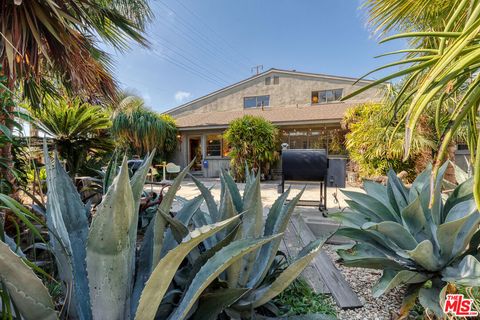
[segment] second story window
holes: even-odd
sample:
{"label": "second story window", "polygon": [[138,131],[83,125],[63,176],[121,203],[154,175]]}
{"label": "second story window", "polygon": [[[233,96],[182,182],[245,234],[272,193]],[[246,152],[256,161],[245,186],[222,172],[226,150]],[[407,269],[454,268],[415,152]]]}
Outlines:
{"label": "second story window", "polygon": [[271,83],[271,77],[266,77],[265,80],[265,85],[270,85]]}
{"label": "second story window", "polygon": [[244,100],[244,108],[267,107],[269,106],[269,102],[270,96],[266,95],[265,96],[261,96],[245,97]]}
{"label": "second story window", "polygon": [[279,83],[279,76],[274,76],[273,79],[273,83],[274,85],[278,85]]}
{"label": "second story window", "polygon": [[338,101],[342,98],[343,94],[343,89],[334,89],[332,90],[313,91],[312,93],[311,102],[312,104],[325,103],[331,102]]}

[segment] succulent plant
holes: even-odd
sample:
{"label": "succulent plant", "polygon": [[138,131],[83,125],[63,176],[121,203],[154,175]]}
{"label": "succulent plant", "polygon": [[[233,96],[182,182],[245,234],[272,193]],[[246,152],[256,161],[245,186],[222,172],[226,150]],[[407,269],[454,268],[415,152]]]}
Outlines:
{"label": "succulent plant", "polygon": [[[138,209],[146,175],[154,154],[148,157],[130,179],[125,157],[115,179],[105,178],[105,194],[93,214],[89,205],[83,203],[71,180],[55,156],[53,165],[45,151],[47,174],[48,198],[46,213],[51,249],[54,254],[59,276],[67,289],[66,300],[68,317],[79,319],[202,319],[214,319],[226,308],[235,315],[262,305],[278,294],[293,281],[319,250],[324,238],[314,241],[275,279],[268,283],[264,281],[277,253],[281,235],[300,195],[286,205],[288,192],[279,197],[270,211],[264,228],[259,178],[249,174],[243,198],[230,175],[222,176],[222,199],[218,209],[209,190],[196,180],[202,194],[190,200],[178,198],[184,205],[173,217],[170,211],[177,191],[190,166],[183,170],[168,189],[148,227],[137,251]],[[32,270],[5,243],[0,243],[0,283],[9,290],[11,300],[17,308],[13,314],[28,319],[54,319],[58,316],[47,290]],[[209,213],[199,209],[205,198]],[[90,227],[88,223],[89,215],[93,216]],[[111,167],[108,174],[116,175]]]}
{"label": "succulent plant", "polygon": [[[209,297],[215,297],[217,309],[215,313],[209,299],[202,299],[199,309],[210,309],[209,317],[203,314],[200,319],[216,319],[218,313],[225,309],[228,315],[233,319],[250,318],[252,310],[265,304],[286,289],[290,283],[296,279],[303,270],[314,258],[329,235],[323,237],[307,245],[289,265],[272,280],[267,277],[273,267],[282,237],[275,236],[284,232],[295,207],[303,193],[303,190],[287,203],[287,198],[290,193],[290,189],[280,195],[269,210],[265,221],[261,195],[260,176],[246,170],[246,184],[242,195],[232,177],[226,172],[221,173],[221,189],[220,202],[217,206],[211,193],[199,180],[191,176],[204,198],[209,213],[201,211],[193,218],[196,228],[206,223],[212,223],[242,214],[241,224],[237,227],[232,225],[220,232],[207,243],[207,252],[216,250],[217,247],[223,246],[226,241],[235,241],[260,237],[275,237],[272,241],[246,255],[229,266],[221,277],[223,286],[216,288],[210,287]],[[202,270],[193,278],[192,283],[201,277]],[[179,313],[184,303],[182,299],[175,315]]]}
{"label": "succulent plant", "polygon": [[[344,191],[350,211],[331,215],[342,224],[342,228],[336,233],[356,241],[352,248],[337,251],[346,266],[382,269],[384,274],[373,288],[373,295],[377,297],[400,285],[407,286],[402,312],[406,313],[418,297],[421,304],[440,317],[443,316],[441,304],[445,295],[447,282],[470,286],[480,286],[480,265],[479,258],[480,232],[479,228],[480,216],[473,199],[473,180],[468,179],[456,187],[450,195],[442,195],[443,176],[449,163],[445,163],[441,168],[431,191],[431,165],[419,175],[409,188],[404,185],[392,170],[388,173],[388,181],[386,186],[368,181],[363,182],[366,193]],[[432,205],[428,206],[433,193]]]}

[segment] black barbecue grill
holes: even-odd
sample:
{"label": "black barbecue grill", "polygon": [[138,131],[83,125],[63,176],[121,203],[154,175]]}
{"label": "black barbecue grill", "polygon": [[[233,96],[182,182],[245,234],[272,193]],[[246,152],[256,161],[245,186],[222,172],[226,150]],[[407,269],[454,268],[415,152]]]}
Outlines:
{"label": "black barbecue grill", "polygon": [[285,182],[318,182],[320,185],[320,201],[306,200],[299,202],[299,205],[307,205],[318,204],[319,211],[326,212],[327,208],[326,204],[327,186],[327,180],[329,163],[326,150],[324,149],[311,150],[301,149],[282,150],[282,178],[281,189],[283,194],[285,187]]}

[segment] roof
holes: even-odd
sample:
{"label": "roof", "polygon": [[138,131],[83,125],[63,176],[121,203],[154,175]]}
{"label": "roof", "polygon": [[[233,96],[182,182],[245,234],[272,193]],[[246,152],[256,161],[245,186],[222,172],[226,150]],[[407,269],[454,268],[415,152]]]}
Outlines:
{"label": "roof", "polygon": [[220,89],[201,97],[181,105],[168,110],[163,113],[168,114],[172,112],[178,111],[190,105],[211,97],[223,92],[227,91],[238,86],[240,86],[246,83],[265,76],[272,73],[281,74],[293,75],[327,79],[342,80],[361,83],[370,83],[374,80],[366,79],[360,79],[356,78],[315,73],[304,72],[300,72],[295,70],[286,70],[271,68],[271,69],[248,78],[241,81]]}
{"label": "roof", "polygon": [[280,125],[309,124],[319,123],[338,122],[342,119],[347,109],[355,105],[355,103],[349,103],[340,102],[336,103],[331,103],[300,107],[270,107],[262,109],[257,108],[229,111],[225,111],[202,113],[191,113],[185,116],[176,119],[177,127],[181,130],[203,129],[212,128],[227,128],[230,122],[245,115],[261,116],[275,124]]}

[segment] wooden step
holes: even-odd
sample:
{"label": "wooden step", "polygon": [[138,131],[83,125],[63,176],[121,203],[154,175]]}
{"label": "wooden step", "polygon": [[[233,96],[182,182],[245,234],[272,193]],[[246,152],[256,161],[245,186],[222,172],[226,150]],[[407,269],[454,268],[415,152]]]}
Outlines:
{"label": "wooden step", "polygon": [[[325,251],[321,251],[314,259],[308,268],[302,274],[315,291],[319,293],[331,293],[338,306],[343,309],[352,309],[364,306],[356,294],[352,289],[341,273],[336,267],[328,255]],[[312,241],[317,240],[315,236],[299,214],[291,217],[290,222],[285,233],[283,246],[293,259],[301,249]]]}

